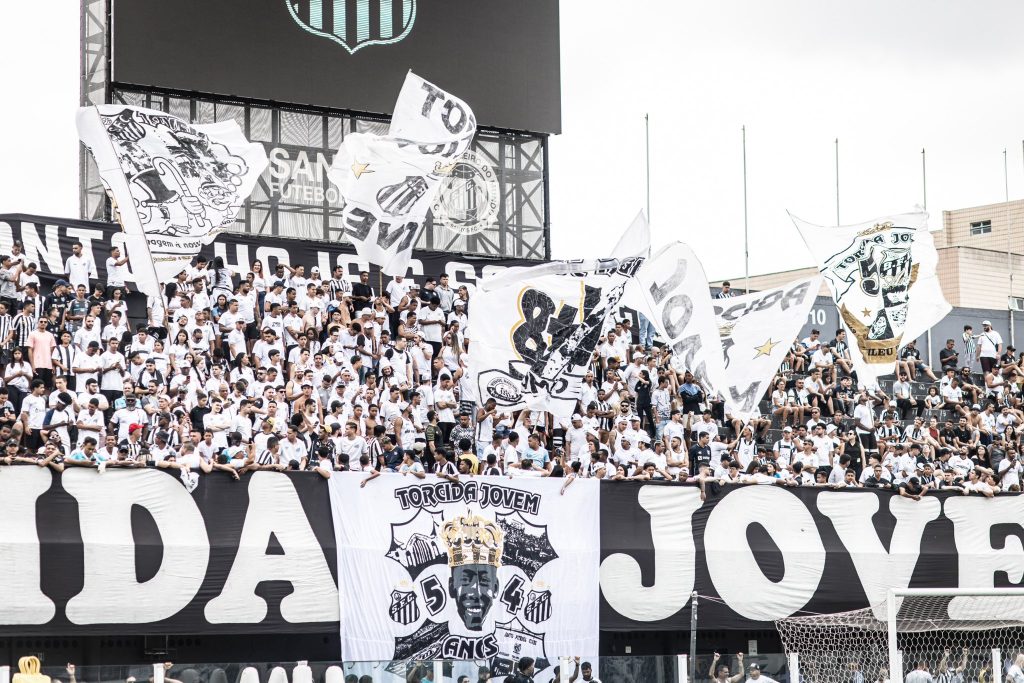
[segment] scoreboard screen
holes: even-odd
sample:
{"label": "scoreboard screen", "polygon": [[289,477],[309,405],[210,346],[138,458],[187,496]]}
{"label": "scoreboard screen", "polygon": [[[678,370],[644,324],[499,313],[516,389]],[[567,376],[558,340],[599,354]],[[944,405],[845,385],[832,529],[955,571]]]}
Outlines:
{"label": "scoreboard screen", "polygon": [[275,104],[303,105],[390,115],[407,71],[411,70],[471,104],[481,126],[556,134],[561,128],[558,0],[112,0],[112,79],[119,86],[167,89],[264,101]]}

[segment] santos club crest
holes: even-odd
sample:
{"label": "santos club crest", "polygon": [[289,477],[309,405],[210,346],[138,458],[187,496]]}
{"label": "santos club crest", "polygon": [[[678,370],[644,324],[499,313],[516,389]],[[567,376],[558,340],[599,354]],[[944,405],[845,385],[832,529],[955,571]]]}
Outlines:
{"label": "santos club crest", "polygon": [[[559,588],[536,578],[539,571],[559,556],[550,543],[547,526],[531,521],[539,512],[541,497],[495,483],[470,481],[464,484],[448,482],[399,488],[394,494],[404,509],[412,513],[404,522],[391,524],[391,540],[385,557],[403,567],[408,574],[390,593],[388,615],[405,634],[396,636],[393,660],[422,659],[463,659],[486,660],[499,669],[509,669],[522,655],[545,661],[543,625],[553,616],[552,589]],[[439,502],[460,500],[480,508],[477,512],[460,505],[458,513]]]}
{"label": "santos club crest", "polygon": [[415,22],[417,5],[416,0],[383,0],[379,3],[361,0],[285,0],[290,14],[296,23],[304,30],[315,35],[332,40],[345,48],[350,54],[368,45],[385,45],[399,42],[409,35]]}

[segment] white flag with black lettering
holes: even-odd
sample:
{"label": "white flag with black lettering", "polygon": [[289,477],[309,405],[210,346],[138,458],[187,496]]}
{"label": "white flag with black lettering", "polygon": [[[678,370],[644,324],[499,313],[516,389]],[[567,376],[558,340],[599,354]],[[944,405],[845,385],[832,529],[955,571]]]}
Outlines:
{"label": "white flag with black lettering", "polygon": [[807,279],[791,282],[781,287],[726,299],[714,300],[713,305],[724,354],[724,384],[718,387],[725,400],[726,414],[744,421],[759,413],[758,404],[770,388],[771,381],[807,318],[821,285],[821,275]]}
{"label": "white flag with black lettering", "polygon": [[723,359],[711,297],[703,267],[690,247],[680,242],[668,244],[646,261],[638,271],[627,300],[651,321],[671,352],[673,366],[680,371],[690,371],[704,386],[707,391],[712,392],[725,385]]}
{"label": "white flag with black lettering", "polygon": [[346,136],[327,176],[338,186],[345,203],[342,220],[345,234],[353,243],[362,258],[379,265],[387,275],[406,275],[413,248],[442,179],[450,172],[458,158],[468,150],[476,131],[476,120],[470,107],[464,102],[410,72],[398,97],[388,134],[384,136],[356,133]]}
{"label": "white flag with black lettering", "polygon": [[170,282],[182,270],[189,267],[194,256],[222,230],[231,224],[268,163],[263,145],[248,142],[234,120],[198,126],[163,112],[125,105],[102,105],[79,109],[76,118],[79,137],[93,154],[102,180],[112,200],[115,215],[126,234],[126,250],[138,288],[147,295],[158,296],[163,283]]}
{"label": "white flag with black lettering", "polygon": [[475,660],[486,664],[498,680],[511,673],[522,657],[536,659],[537,681],[550,681],[558,656],[598,651],[600,541],[599,536],[600,496],[599,481],[579,479],[563,492],[560,478],[469,477],[452,483],[430,474],[424,479],[387,473],[366,484],[364,473],[337,473],[328,480],[334,515],[338,564],[341,645],[345,660],[385,662],[384,671],[405,676],[409,661],[438,660]]}
{"label": "white flag with black lettering", "polygon": [[873,383],[879,376],[894,373],[899,347],[911,339],[915,339],[941,320],[952,309],[943,294],[936,274],[937,256],[932,236],[927,227],[927,213],[922,211],[885,217],[854,225],[831,227],[816,226],[791,216],[816,260],[833,294],[843,325],[849,331],[851,357],[860,382]]}
{"label": "white flag with black lettering", "polygon": [[642,257],[607,261],[608,267],[563,275],[551,274],[552,267],[567,269],[594,264],[564,262],[502,272],[497,276],[502,284],[492,288],[486,280],[474,296],[469,325],[472,332],[472,349],[470,370],[474,375],[480,404],[493,397],[499,407],[516,410],[523,408],[549,411],[557,417],[567,417],[574,412],[584,377],[609,315],[614,314],[627,284],[643,261]]}

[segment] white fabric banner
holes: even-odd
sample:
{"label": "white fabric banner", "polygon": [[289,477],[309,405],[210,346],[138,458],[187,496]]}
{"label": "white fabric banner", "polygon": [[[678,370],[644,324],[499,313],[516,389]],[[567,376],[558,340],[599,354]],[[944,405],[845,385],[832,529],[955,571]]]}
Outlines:
{"label": "white fabric banner", "polygon": [[387,275],[406,275],[413,248],[443,178],[448,175],[455,163],[469,148],[476,131],[476,120],[470,107],[464,102],[410,72],[398,97],[388,134],[383,136],[355,132],[346,136],[328,173],[330,180],[338,186],[345,201],[342,220],[346,236],[352,241],[361,257],[379,265]]}
{"label": "white fabric banner", "polygon": [[771,381],[804,323],[821,286],[821,275],[810,278],[791,282],[781,287],[726,299],[714,300],[713,305],[721,339],[724,358],[724,385],[717,387],[725,399],[727,415],[744,420],[759,413],[758,403],[769,389]]}
{"label": "white fabric banner", "polygon": [[566,418],[574,412],[584,377],[609,315],[613,315],[624,293],[626,285],[643,262],[642,257],[622,260],[609,260],[610,269],[569,275],[535,274],[549,272],[553,264],[520,269],[514,275],[507,271],[498,275],[506,285],[494,288],[485,283],[475,295],[470,313],[472,336],[470,371],[474,374],[480,404],[493,397],[500,408],[515,410],[524,408],[549,411],[557,418]]}
{"label": "white fabric banner", "polygon": [[338,554],[340,625],[343,658],[350,661],[388,661],[404,674],[406,660],[452,659],[486,661],[496,679],[508,674],[517,660],[528,655],[538,660],[538,670],[550,672],[559,655],[598,652],[599,488],[597,481],[578,479],[560,496],[563,479],[476,477],[453,482],[429,475],[424,479],[385,473],[360,489],[365,473],[336,473],[329,481]]}
{"label": "white fabric banner", "polygon": [[673,355],[672,362],[677,370],[689,370],[711,393],[725,386],[724,367],[717,325],[705,273],[701,264],[690,247],[680,241],[665,246],[644,263],[631,284],[626,303],[635,307],[651,321]]}
{"label": "white fabric banner", "polygon": [[159,111],[122,105],[104,105],[79,109],[76,120],[80,140],[89,148],[97,164],[102,181],[112,199],[115,215],[126,234],[126,251],[140,292],[157,297],[164,283],[172,281],[181,270],[190,267],[192,258],[223,229],[231,224],[268,163],[263,145],[248,142],[234,120],[198,126]]}
{"label": "white fabric banner", "polygon": [[825,227],[814,225],[791,216],[829,284],[844,326],[848,330],[851,356],[860,383],[874,383],[879,376],[895,372],[898,348],[907,341],[915,339],[941,320],[951,309],[941,290],[936,273],[937,259],[933,238],[927,227],[927,214],[922,211],[880,218],[856,225]]}

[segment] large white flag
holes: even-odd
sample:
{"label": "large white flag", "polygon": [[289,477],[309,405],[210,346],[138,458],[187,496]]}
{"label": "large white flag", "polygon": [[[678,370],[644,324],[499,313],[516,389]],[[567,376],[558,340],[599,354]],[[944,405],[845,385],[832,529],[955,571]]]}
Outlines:
{"label": "large white flag", "polygon": [[248,142],[234,120],[197,126],[163,112],[124,105],[103,105],[79,109],[76,119],[79,136],[94,156],[103,182],[113,202],[116,217],[126,233],[126,250],[140,291],[152,296],[159,295],[161,284],[172,280],[217,233],[234,222],[237,213],[269,162],[262,145]]}
{"label": "large white flag", "polygon": [[410,72],[398,97],[388,134],[384,136],[356,133],[346,136],[327,176],[338,186],[345,201],[342,221],[346,236],[352,241],[361,257],[379,265],[386,274],[405,276],[413,248],[442,179],[448,174],[459,157],[468,150],[476,130],[476,120],[470,107],[464,102]]}
{"label": "large white flag", "polygon": [[758,406],[796,336],[805,322],[821,285],[821,275],[792,282],[780,287],[745,295],[714,301],[714,310],[721,339],[724,361],[724,383],[717,387],[724,397],[727,414],[745,420],[758,413]]}
{"label": "large white flag", "polygon": [[689,370],[711,393],[725,385],[723,357],[710,292],[703,267],[690,247],[680,242],[668,244],[646,261],[637,273],[629,293],[628,303],[634,306],[652,322],[671,352],[673,365],[678,371]]}
{"label": "large white flag", "polygon": [[475,660],[489,667],[498,680],[512,672],[517,661],[528,656],[536,660],[537,681],[552,681],[552,669],[561,655],[597,651],[599,610],[599,538],[600,492],[597,480],[579,480],[560,495],[560,479],[480,477],[451,482],[429,475],[425,481],[388,473],[361,488],[366,477],[358,473],[339,473],[328,480],[334,516],[338,563],[341,645],[346,661],[383,661],[384,671],[374,673],[374,681],[391,680],[384,672],[395,674],[404,682],[408,661]]}
{"label": "large white flag", "polygon": [[894,372],[898,349],[903,342],[916,338],[942,319],[951,309],[941,290],[936,273],[937,257],[932,236],[927,227],[927,214],[922,211],[880,218],[856,225],[826,227],[810,224],[791,216],[829,284],[843,323],[849,334],[852,361],[860,382],[875,382],[879,376]]}

